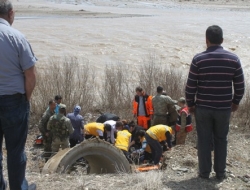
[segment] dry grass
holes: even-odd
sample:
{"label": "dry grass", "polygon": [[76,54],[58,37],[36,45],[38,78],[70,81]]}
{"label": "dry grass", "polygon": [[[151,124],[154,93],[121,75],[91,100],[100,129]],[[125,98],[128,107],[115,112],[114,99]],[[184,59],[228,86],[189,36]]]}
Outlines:
{"label": "dry grass", "polygon": [[[46,69],[38,68],[38,83],[32,98],[32,107],[31,124],[33,125],[37,123],[47,106],[48,100],[58,94],[63,95],[63,101],[68,107],[68,111],[72,110],[73,106],[77,103],[83,107],[82,114],[90,113],[94,113],[94,110],[100,110],[104,112],[112,112],[118,114],[121,118],[131,119],[132,102],[135,87],[140,85],[150,94],[154,94],[155,89],[158,85],[162,85],[170,96],[175,99],[184,96],[184,88],[186,80],[186,73],[174,71],[167,65],[162,63],[154,57],[149,58],[144,65],[132,68],[128,65],[119,63],[107,65],[102,73],[98,73],[103,80],[97,80],[93,67],[85,60],[80,60],[73,57],[67,57],[61,60],[55,59],[51,59],[50,63],[46,65]],[[56,190],[63,189],[76,190],[127,189],[149,190],[168,189],[241,189],[249,189],[248,183],[243,182],[237,177],[250,173],[249,165],[250,161],[249,143],[250,143],[249,127],[250,103],[249,99],[250,93],[247,86],[246,94],[241,104],[239,111],[233,114],[231,131],[229,135],[228,156],[228,169],[235,177],[220,183],[213,179],[206,181],[197,178],[197,156],[194,148],[196,135],[194,131],[189,134],[187,140],[187,148],[183,147],[176,147],[169,157],[167,170],[163,171],[155,171],[144,173],[140,173],[126,174],[122,173],[109,175],[87,175],[79,173],[70,175],[60,174],[42,175],[39,171],[44,163],[40,157],[42,150],[33,147],[33,141],[38,133],[37,128],[31,128],[28,137],[26,150],[28,158],[27,171],[27,178],[30,182],[34,182],[38,185],[38,190],[43,190],[47,189]],[[188,168],[188,172],[179,172],[173,168],[182,167]],[[4,155],[4,176],[6,176],[6,158]]]}
{"label": "dry grass", "polygon": [[172,70],[167,64],[163,64],[156,56],[150,56],[142,66],[135,66],[127,65],[123,63],[107,64],[102,72],[96,72],[93,66],[89,65],[88,61],[74,57],[65,57],[61,59],[51,57],[49,62],[43,66],[43,68],[38,68],[38,82],[32,97],[31,106],[31,124],[36,123],[46,108],[49,100],[57,94],[63,95],[63,103],[67,105],[67,110],[71,111],[76,103],[82,106],[82,114],[90,113],[94,113],[95,110],[99,110],[103,112],[110,112],[115,113],[122,118],[128,119],[132,119],[132,101],[134,97],[136,86],[141,86],[148,94],[152,95],[156,94],[156,87],[160,85],[164,87],[169,95],[175,100],[184,95],[184,88],[186,73],[183,73]]}

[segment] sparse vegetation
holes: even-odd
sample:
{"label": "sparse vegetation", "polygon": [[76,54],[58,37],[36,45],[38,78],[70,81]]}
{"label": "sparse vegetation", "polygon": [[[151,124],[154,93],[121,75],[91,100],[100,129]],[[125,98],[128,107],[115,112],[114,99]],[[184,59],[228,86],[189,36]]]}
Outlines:
{"label": "sparse vegetation", "polygon": [[38,83],[33,95],[31,103],[32,107],[31,112],[32,123],[36,123],[46,108],[49,99],[54,97],[57,93],[63,96],[63,101],[67,106],[67,110],[71,111],[76,103],[82,106],[82,114],[93,113],[97,110],[104,112],[110,112],[115,113],[122,118],[128,119],[132,119],[132,102],[135,92],[135,86],[141,86],[148,94],[152,95],[156,94],[156,87],[160,85],[164,87],[169,95],[175,100],[184,95],[184,87],[186,74],[172,70],[168,65],[160,62],[154,55],[145,60],[145,64],[138,66],[132,66],[121,63],[111,64],[107,64],[102,72],[95,72],[93,67],[85,60],[74,57],[66,57],[61,59],[51,58],[49,62],[41,68],[38,68]]}
{"label": "sparse vegetation", "polygon": [[[178,71],[174,70],[167,64],[162,62],[155,56],[149,56],[141,66],[133,66],[122,63],[107,64],[101,73],[101,71],[96,72],[93,66],[90,65],[87,60],[81,59],[74,57],[65,57],[61,59],[55,58],[50,58],[50,62],[43,66],[43,68],[38,68],[38,82],[31,101],[31,123],[35,124],[40,118],[45,109],[50,98],[54,98],[55,94],[61,94],[63,98],[63,103],[67,104],[67,110],[71,111],[76,104],[82,105],[82,114],[90,113],[95,114],[96,110],[100,110],[102,112],[109,112],[114,113],[125,119],[132,119],[132,101],[135,93],[134,91],[136,86],[141,86],[148,94],[152,95],[156,94],[156,87],[160,85],[165,89],[168,95],[174,99],[177,99],[185,95],[185,85],[188,71]],[[250,95],[249,86],[247,82],[245,95],[241,103],[238,111],[232,114],[232,122],[234,125],[245,126],[249,126],[250,119],[250,112],[249,108],[250,104]]]}

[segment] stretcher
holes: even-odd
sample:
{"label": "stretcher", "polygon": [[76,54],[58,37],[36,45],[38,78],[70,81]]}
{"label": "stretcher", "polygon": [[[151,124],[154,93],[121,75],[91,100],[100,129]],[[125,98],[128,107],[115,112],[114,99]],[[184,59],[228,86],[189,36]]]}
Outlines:
{"label": "stretcher", "polygon": [[145,172],[153,170],[157,170],[161,168],[159,166],[151,165],[141,165],[135,169],[137,170],[135,171],[140,172]]}

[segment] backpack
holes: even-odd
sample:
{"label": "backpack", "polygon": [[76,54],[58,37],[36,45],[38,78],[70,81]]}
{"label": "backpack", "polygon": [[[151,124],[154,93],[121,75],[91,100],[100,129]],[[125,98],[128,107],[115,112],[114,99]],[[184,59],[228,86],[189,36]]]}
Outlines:
{"label": "backpack", "polygon": [[69,137],[69,132],[67,126],[65,125],[66,117],[62,117],[59,121],[56,117],[56,115],[54,116],[53,117],[51,121],[51,131],[54,138],[56,138],[54,137],[60,138],[61,142],[62,141],[67,138]]}

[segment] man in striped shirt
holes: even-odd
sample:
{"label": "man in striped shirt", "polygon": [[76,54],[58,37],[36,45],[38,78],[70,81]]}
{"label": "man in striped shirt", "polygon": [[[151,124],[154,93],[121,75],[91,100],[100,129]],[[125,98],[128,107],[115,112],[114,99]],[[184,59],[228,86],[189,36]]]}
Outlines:
{"label": "man in striped shirt", "polygon": [[195,112],[196,120],[196,125],[198,140],[199,176],[203,178],[209,178],[212,166],[211,155],[211,139],[214,139],[214,169],[217,179],[221,180],[225,178],[226,161],[227,153],[227,136],[229,128],[229,121],[231,113],[237,110],[244,93],[244,77],[243,72],[239,58],[234,54],[223,49],[221,45],[223,41],[223,34],[222,29],[218,26],[214,25],[207,28],[206,33],[206,38],[207,50],[195,56],[192,61],[186,86],[186,99],[190,112]]}

